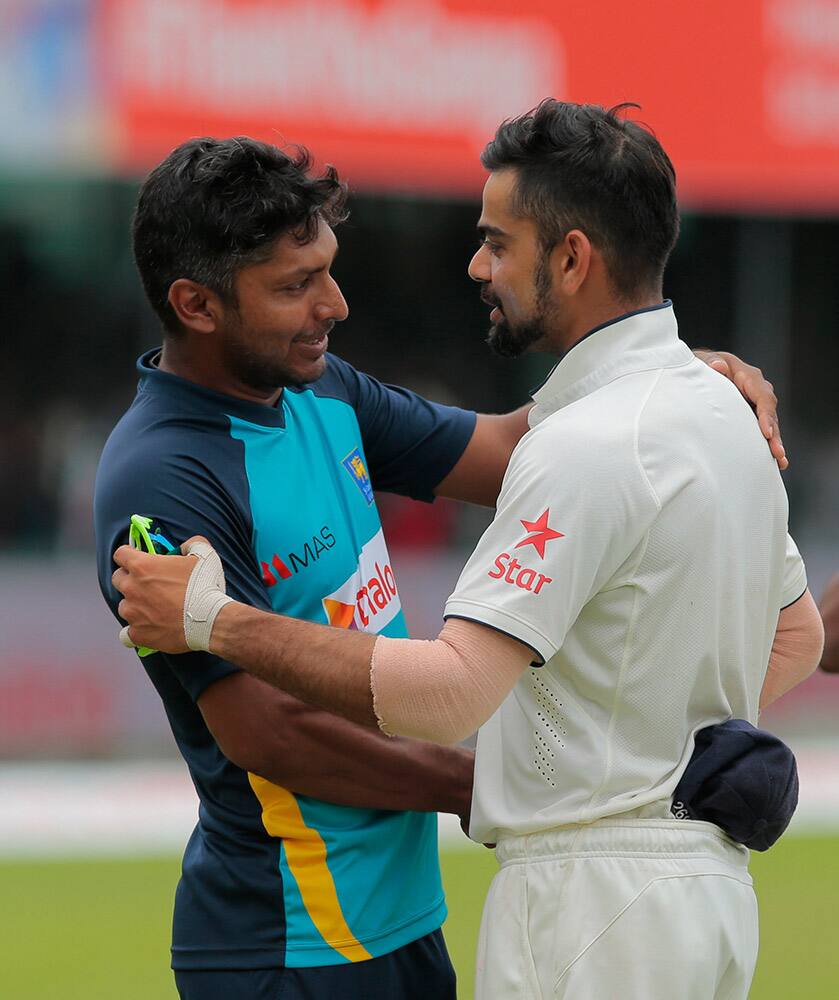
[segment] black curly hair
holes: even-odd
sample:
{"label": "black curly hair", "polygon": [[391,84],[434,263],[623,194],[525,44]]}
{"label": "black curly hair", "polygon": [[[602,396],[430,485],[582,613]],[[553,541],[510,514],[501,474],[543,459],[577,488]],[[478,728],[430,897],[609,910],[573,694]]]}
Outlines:
{"label": "black curly hair", "polygon": [[271,145],[245,137],[218,139],[202,137],[178,145],[148,176],[141,187],[133,220],[133,247],[135,260],[148,299],[169,334],[179,334],[181,327],[168,301],[169,288],[177,278],[188,278],[211,289],[235,306],[234,279],[238,269],[269,259],[277,239],[288,232],[303,245],[316,237],[320,220],[333,227],[347,218],[347,189],[333,167],[327,167],[321,176],[310,176],[311,156],[305,148],[296,146],[292,156]]}

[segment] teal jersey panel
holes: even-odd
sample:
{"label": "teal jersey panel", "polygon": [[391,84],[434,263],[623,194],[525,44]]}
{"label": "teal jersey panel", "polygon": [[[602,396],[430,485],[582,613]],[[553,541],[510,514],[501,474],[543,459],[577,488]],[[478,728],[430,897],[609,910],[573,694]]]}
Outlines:
{"label": "teal jersey panel", "polygon": [[[345,402],[305,391],[283,393],[284,426],[263,426],[230,415],[231,436],[243,444],[253,526],[253,546],[273,610],[307,620],[396,637],[408,636],[397,586],[373,495],[360,429],[354,409]],[[262,786],[259,793],[265,815],[273,817],[269,833],[283,838],[282,866],[286,923],[286,965],[295,966],[333,964],[386,953],[437,928],[446,915],[437,856],[437,815],[351,808],[293,795],[296,810],[286,791]],[[326,863],[312,861],[323,845]]]}

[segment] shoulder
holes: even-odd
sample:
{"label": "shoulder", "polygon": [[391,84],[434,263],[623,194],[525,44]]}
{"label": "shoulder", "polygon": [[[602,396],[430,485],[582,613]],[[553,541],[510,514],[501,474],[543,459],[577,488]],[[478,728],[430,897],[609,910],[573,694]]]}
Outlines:
{"label": "shoulder", "polygon": [[634,411],[638,409],[631,402],[614,398],[614,393],[605,388],[586,396],[539,420],[523,438],[513,455],[513,461],[532,463],[536,462],[553,466],[560,462],[570,462],[578,468],[602,468],[605,463],[617,461],[621,465],[631,456],[634,427]]}
{"label": "shoulder", "polygon": [[229,435],[229,426],[223,417],[216,420],[167,410],[159,405],[144,406],[140,396],[117,424],[105,444],[98,467],[94,493],[94,520],[98,542],[112,551],[114,540],[125,528],[131,514],[139,513],[159,520],[176,532],[194,518],[227,525],[248,521],[248,489],[242,444]]}
{"label": "shoulder", "polygon": [[372,378],[360,372],[347,362],[327,352],[326,359],[326,368],[323,375],[317,380],[301,387],[303,391],[311,391],[315,396],[336,399],[347,403],[355,407],[366,387],[365,383],[374,382]]}
{"label": "shoulder", "polygon": [[711,452],[716,448],[743,448],[745,452],[752,452],[761,459],[765,458],[765,444],[751,408],[733,383],[697,359],[690,364],[660,371],[654,385],[648,394],[638,420],[638,438],[642,455],[661,455],[675,461],[696,451]]}
{"label": "shoulder", "polygon": [[533,484],[543,484],[551,492],[598,506],[623,499],[635,509],[644,509],[656,503],[638,455],[637,442],[638,415],[641,409],[637,390],[627,395],[607,386],[545,417],[526,434],[513,452],[503,486],[518,492],[532,488]]}
{"label": "shoulder", "polygon": [[242,472],[242,445],[229,435],[229,423],[223,419],[194,418],[173,412],[142,412],[134,405],[116,425],[107,440],[100,459],[96,484],[97,496],[109,490],[123,491],[128,487],[159,492],[183,485],[191,479],[211,480],[220,483],[229,477],[237,478]]}

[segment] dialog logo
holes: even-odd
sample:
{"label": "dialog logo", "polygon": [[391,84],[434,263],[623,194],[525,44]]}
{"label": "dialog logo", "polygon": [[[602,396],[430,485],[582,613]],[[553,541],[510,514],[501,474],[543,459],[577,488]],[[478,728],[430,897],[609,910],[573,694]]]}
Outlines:
{"label": "dialog logo", "polygon": [[382,529],[362,548],[357,569],[340,587],[321,600],[329,623],[337,627],[377,633],[392,621],[401,610],[401,605],[394,576]]}

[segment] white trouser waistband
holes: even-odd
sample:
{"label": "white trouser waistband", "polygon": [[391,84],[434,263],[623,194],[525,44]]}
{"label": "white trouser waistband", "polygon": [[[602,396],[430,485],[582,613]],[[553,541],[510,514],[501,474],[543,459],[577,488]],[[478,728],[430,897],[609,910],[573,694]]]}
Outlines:
{"label": "white trouser waistband", "polygon": [[750,855],[748,849],[734,842],[716,825],[701,821],[655,818],[628,818],[612,817],[587,824],[571,825],[524,835],[500,836],[495,855],[502,866],[535,860],[590,855],[650,855],[670,857],[709,856],[739,868],[747,868]]}

